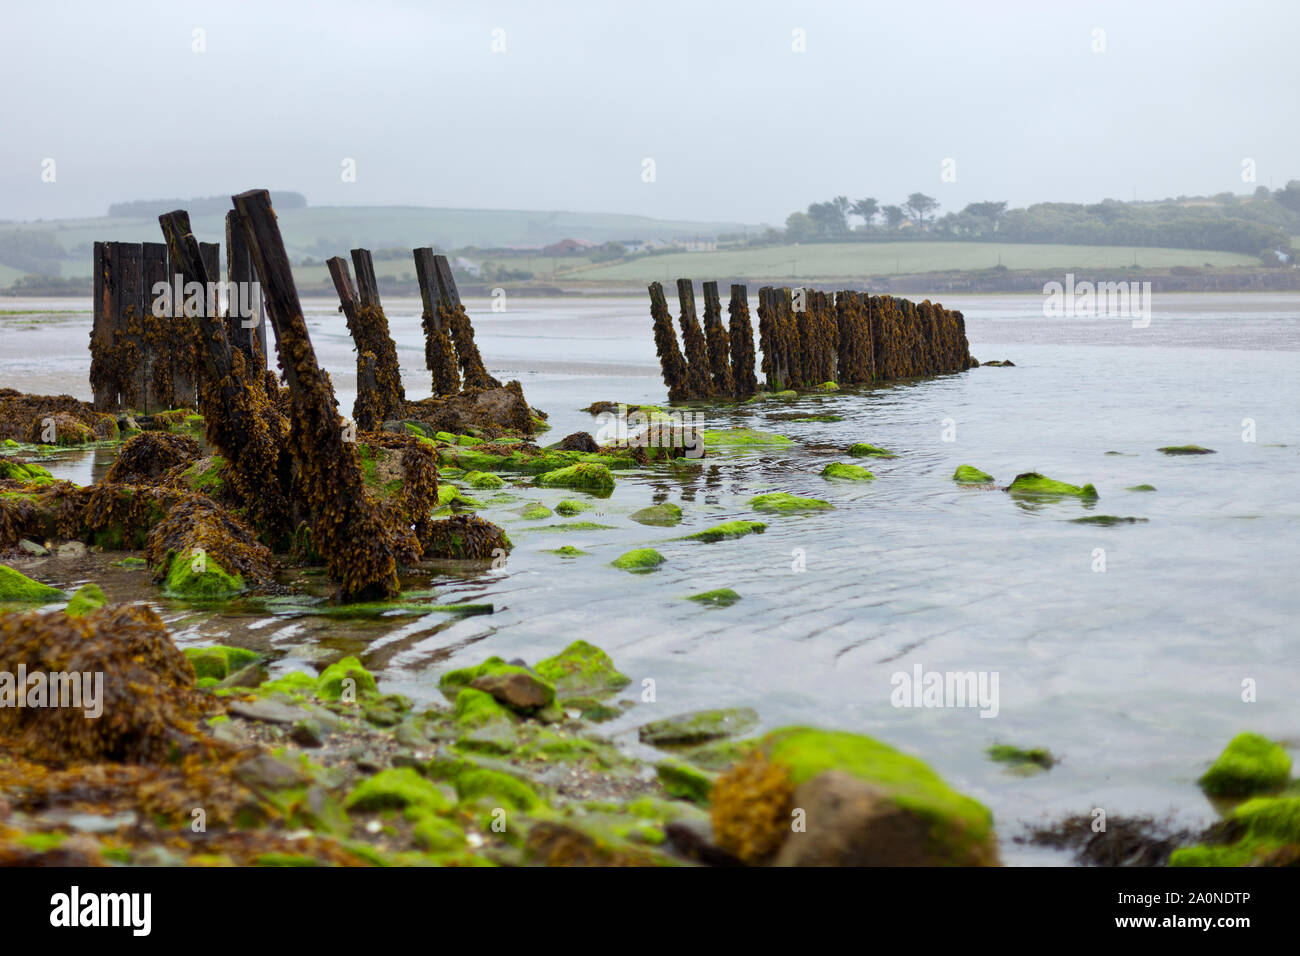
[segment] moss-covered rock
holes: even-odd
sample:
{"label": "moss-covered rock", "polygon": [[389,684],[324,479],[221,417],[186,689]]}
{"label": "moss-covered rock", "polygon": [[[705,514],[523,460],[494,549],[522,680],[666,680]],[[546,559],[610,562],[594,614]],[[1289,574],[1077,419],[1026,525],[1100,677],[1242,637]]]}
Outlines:
{"label": "moss-covered rock", "polygon": [[706,448],[713,447],[726,451],[734,451],[751,449],[784,448],[794,444],[793,440],[783,435],[739,427],[725,430],[706,430],[702,432]]}
{"label": "moss-covered rock", "polygon": [[488,692],[469,687],[463,687],[457,692],[453,720],[460,727],[464,729],[482,728],[500,721],[512,724],[517,718],[509,709],[500,703]]}
{"label": "moss-covered rock", "polygon": [[543,805],[542,799],[531,786],[518,778],[502,772],[479,768],[460,773],[455,780],[456,791],[462,802],[498,806],[523,812],[531,811]]}
{"label": "moss-covered rock", "polygon": [[841,480],[866,481],[875,480],[874,474],[859,466],[843,463],[834,462],[826,465],[820,474],[824,479]]}
{"label": "moss-covered rock", "polygon": [[589,510],[592,510],[593,506],[589,503],[570,499],[566,499],[557,503],[555,507],[555,512],[566,517],[570,517]]}
{"label": "moss-covered rock", "polygon": [[243,648],[221,645],[210,646],[185,648],[184,652],[194,670],[196,678],[213,678],[221,680],[249,665],[261,660],[261,654]]}
{"label": "moss-covered rock", "polygon": [[1007,489],[1008,493],[1029,497],[1053,497],[1070,496],[1088,500],[1098,499],[1099,495],[1092,484],[1078,486],[1048,478],[1038,473],[1031,472],[1018,475]]}
{"label": "moss-covered rock", "polygon": [[1290,777],[1292,761],[1286,750],[1276,743],[1256,733],[1244,732],[1234,738],[1198,782],[1207,794],[1226,797],[1241,797],[1277,789],[1286,785]]}
{"label": "moss-covered rock", "polygon": [[89,583],[76,590],[65,611],[69,616],[78,617],[85,615],[104,606],[107,602],[106,596],[99,586],[93,583]]}
{"label": "moss-covered rock", "polygon": [[11,480],[36,485],[47,485],[53,483],[53,478],[50,472],[41,465],[33,463],[25,463],[0,457],[0,480]]}
{"label": "moss-covered rock", "polygon": [[[354,694],[356,699],[378,693],[377,683],[374,677],[355,656],[347,656],[326,668],[320,676],[317,687],[318,696],[329,699],[339,699],[347,692]],[[352,684],[344,684],[349,680]]]}
{"label": "moss-covered rock", "polygon": [[707,542],[714,542],[741,537],[751,534],[763,533],[766,529],[767,525],[761,522],[741,520],[727,522],[687,535],[686,539]]}
{"label": "moss-covered rock", "polygon": [[518,511],[520,515],[524,520],[543,520],[552,516],[553,513],[550,508],[538,502],[533,502],[526,505]]}
{"label": "moss-covered rock", "polygon": [[709,773],[682,761],[670,758],[659,762],[655,766],[657,776],[664,789],[672,796],[703,805],[707,804],[714,785],[715,775]]}
{"label": "moss-covered rock", "polygon": [[665,559],[659,552],[652,548],[638,548],[625,553],[611,562],[611,566],[624,570],[639,572],[654,570],[664,563]]}
{"label": "moss-covered rock", "polygon": [[750,507],[756,511],[778,513],[790,513],[806,511],[833,510],[835,506],[826,500],[798,496],[782,492],[757,495],[749,501]]}
{"label": "moss-covered rock", "polygon": [[452,803],[437,786],[411,767],[396,767],[380,771],[357,785],[344,802],[345,809],[355,811],[410,810],[419,813],[446,813],[452,810]]}
{"label": "moss-covered rock", "polygon": [[990,759],[996,762],[1006,764],[1014,771],[1023,773],[1049,769],[1057,762],[1047,748],[1024,748],[1003,744],[996,744],[987,748],[986,752]]}
{"label": "moss-covered rock", "polygon": [[1149,519],[1141,517],[1106,515],[1090,515],[1071,519],[1072,523],[1109,527],[1129,524],[1146,523]]}
{"label": "moss-covered rock", "polygon": [[210,556],[201,554],[189,556],[172,552],[168,557],[168,566],[163,582],[163,591],[166,596],[189,601],[226,600],[242,593],[248,588],[241,574],[229,572]]}
{"label": "moss-covered rock", "polygon": [[0,565],[0,604],[14,603],[31,604],[43,604],[66,600],[66,595],[62,591],[36,581],[7,566]]}
{"label": "moss-covered rock", "polygon": [[1193,445],[1169,446],[1159,447],[1157,450],[1167,455],[1175,456],[1188,455],[1196,455],[1215,454],[1215,451],[1201,446],[1192,444]]}
{"label": "moss-covered rock", "polygon": [[599,494],[607,494],[613,491],[615,481],[607,466],[603,464],[588,462],[580,462],[576,464],[537,475],[536,482],[540,487],[559,487],[580,489]]}
{"label": "moss-covered rock", "polygon": [[958,467],[952,476],[954,481],[965,484],[986,484],[994,481],[993,476],[973,466],[963,464]]}
{"label": "moss-covered rock", "polygon": [[1133,492],[1154,492],[1157,490],[1153,485],[1146,483],[1136,485],[1134,486],[1129,486],[1126,490]]}
{"label": "moss-covered rock", "polygon": [[578,640],[569,645],[561,653],[538,662],[535,669],[538,675],[552,683],[561,698],[582,697],[600,697],[616,692],[629,684],[630,678],[616,670],[610,657],[598,647],[582,640]]}
{"label": "moss-covered rock", "polygon": [[433,814],[424,814],[418,818],[413,828],[412,835],[414,842],[423,849],[432,853],[444,853],[464,849],[467,844],[466,835],[461,827],[451,819]]}
{"label": "moss-covered rock", "polygon": [[472,471],[464,474],[462,480],[472,488],[480,490],[491,490],[503,488],[505,481],[497,475],[488,472]]}
{"label": "moss-covered rock", "polygon": [[562,557],[569,558],[588,555],[590,553],[570,545],[566,545],[553,549],[547,549],[548,553],[556,554]]}
{"label": "moss-covered rock", "polygon": [[728,607],[741,600],[741,596],[735,591],[729,588],[722,588],[699,593],[687,596],[687,600],[702,604],[718,607]]}
{"label": "moss-covered rock", "polygon": [[[863,735],[792,726],[771,732],[747,759],[719,778],[712,793],[712,818],[717,844],[748,863],[759,863],[773,858],[792,865],[878,864],[893,865],[991,865],[998,861],[991,812],[976,801],[953,790],[923,762]],[[792,832],[791,814],[794,807],[804,807],[811,819],[825,812],[818,825],[803,832]]]}
{"label": "moss-covered rock", "polygon": [[675,747],[702,743],[746,733],[758,725],[758,714],[751,707],[702,710],[681,714],[648,723],[639,728],[638,735],[640,742],[657,747]]}
{"label": "moss-covered rock", "polygon": [[872,457],[886,459],[897,458],[895,454],[883,448],[867,443],[853,443],[845,452],[852,457]]}
{"label": "moss-covered rock", "polygon": [[677,525],[682,519],[683,514],[682,510],[678,505],[666,502],[649,506],[639,510],[630,515],[630,519],[646,526],[659,526],[668,527]]}

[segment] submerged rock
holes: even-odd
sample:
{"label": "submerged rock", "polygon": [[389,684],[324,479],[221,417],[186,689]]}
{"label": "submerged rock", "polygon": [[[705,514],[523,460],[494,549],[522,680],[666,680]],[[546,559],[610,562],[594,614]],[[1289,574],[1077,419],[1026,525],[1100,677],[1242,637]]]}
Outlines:
{"label": "submerged rock", "polygon": [[679,506],[671,503],[660,503],[639,510],[630,515],[630,519],[646,526],[675,526],[682,520],[683,512]]}
{"label": "submerged rock", "polygon": [[1180,455],[1195,455],[1216,454],[1214,450],[1195,445],[1183,445],[1181,446],[1167,446],[1158,448],[1157,450],[1167,455],[1175,456]]}
{"label": "submerged rock", "polygon": [[727,522],[687,535],[685,539],[712,542],[742,537],[751,534],[763,533],[768,525],[760,522],[741,520]]}
{"label": "submerged rock", "polygon": [[83,616],[102,607],[107,603],[107,599],[101,588],[94,583],[85,584],[75,592],[65,611],[69,616],[76,617]]}
{"label": "submerged rock", "polygon": [[727,430],[706,430],[702,432],[706,447],[713,446],[729,449],[760,448],[781,448],[793,445],[794,441],[787,436],[739,427]]}
{"label": "submerged rock", "polygon": [[749,707],[695,711],[666,718],[643,725],[637,730],[640,742],[657,747],[683,746],[703,743],[745,733],[757,726],[759,718],[757,712]]}
{"label": "submerged rock", "polygon": [[558,695],[562,698],[577,697],[601,697],[620,690],[631,682],[628,677],[616,670],[611,659],[602,649],[582,640],[578,640],[571,644],[559,654],[539,661],[535,669],[538,675],[554,684]]}
{"label": "submerged rock", "polygon": [[846,448],[846,453],[852,457],[872,457],[888,459],[897,458],[895,454],[887,450],[868,443],[856,443]]}
{"label": "submerged rock", "polygon": [[589,510],[592,510],[593,506],[586,502],[566,499],[557,503],[555,507],[555,512],[566,517],[570,517]]}
{"label": "submerged rock", "polygon": [[987,748],[986,753],[993,762],[1008,764],[1013,770],[1022,771],[1048,770],[1057,762],[1047,748],[1020,748],[1012,745],[996,744]]}
{"label": "submerged rock", "polygon": [[834,505],[827,501],[814,498],[797,496],[782,492],[757,495],[749,501],[750,507],[757,511],[784,513],[815,510],[834,510]]}
{"label": "submerged rock", "polygon": [[1149,519],[1142,517],[1126,517],[1110,515],[1092,515],[1071,519],[1071,523],[1104,526],[1108,527],[1126,524],[1147,523]]}
{"label": "submerged rock", "polygon": [[741,600],[741,596],[735,591],[729,588],[722,588],[690,595],[687,599],[698,603],[719,607],[728,607]]}
{"label": "submerged rock", "polygon": [[587,490],[594,493],[611,492],[615,484],[614,479],[607,466],[598,463],[580,462],[570,466],[546,472],[537,476],[536,483],[542,487],[563,487]]}

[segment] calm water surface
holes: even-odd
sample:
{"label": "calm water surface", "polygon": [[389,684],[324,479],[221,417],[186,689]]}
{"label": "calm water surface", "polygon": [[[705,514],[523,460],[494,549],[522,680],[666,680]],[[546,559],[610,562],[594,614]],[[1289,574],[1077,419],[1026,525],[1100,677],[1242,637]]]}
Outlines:
{"label": "calm water surface", "polygon": [[[579,518],[613,526],[590,532],[544,530],[566,519],[525,522],[514,512],[527,500],[553,504],[567,495],[507,479],[519,501],[480,512],[506,527],[517,546],[504,570],[433,579],[444,600],[493,602],[493,616],[348,622],[274,618],[241,622],[286,656],[285,669],[341,651],[360,652],[391,689],[432,700],[438,673],[494,654],[535,660],[582,636],[606,648],[635,684],[652,677],[658,698],[606,727],[626,741],[645,720],[699,707],[753,705],[767,727],[808,722],[869,733],[927,760],[952,783],[994,809],[1007,863],[1058,863],[1066,858],[1011,842],[1027,826],[1101,806],[1110,814],[1173,815],[1180,824],[1204,824],[1215,816],[1194,781],[1232,735],[1245,728],[1300,744],[1300,625],[1300,298],[1279,295],[1157,295],[1150,328],[1134,330],[1126,319],[1044,319],[1038,297],[970,296],[942,300],[965,313],[973,355],[1017,364],[913,383],[747,406],[697,406],[717,428],[740,425],[789,434],[798,444],[775,452],[705,459],[692,474],[623,474],[613,495]],[[554,428],[543,441],[597,426],[580,408],[596,400],[664,403],[644,299],[510,300],[503,314],[470,300],[479,347],[494,375],[521,379],[530,403],[549,412]],[[0,385],[86,397],[88,304],[70,300],[63,316],[0,316]],[[890,676],[918,665],[926,671],[985,671],[999,675],[999,714],[984,720],[975,709],[894,708]],[[714,545],[670,540],[719,521],[754,517],[746,501],[770,490],[828,498],[835,511],[769,518],[766,534]],[[1027,507],[1000,491],[959,489],[949,477],[964,462],[993,474],[1000,485],[1030,470],[1100,490],[1095,506],[1066,501]],[[349,410],[355,387],[352,346],[334,302],[305,302],[316,350]],[[428,394],[417,300],[386,301],[412,399]],[[863,461],[879,479],[869,484],[827,482],[818,473],[840,448],[858,440],[883,445],[899,458]],[[1050,773],[1013,777],[982,754],[992,742],[1049,747],[1061,761]],[[182,643],[219,639],[232,621],[164,606]],[[637,546],[655,546],[668,560],[657,573],[634,576],[607,566],[614,557]],[[659,500],[680,504],[687,517],[678,529],[651,529],[628,520],[629,513]],[[59,473],[85,482],[103,471],[107,458],[88,453],[58,464]],[[743,595],[730,609],[705,608],[681,598],[721,586]],[[1107,528],[1070,523],[1088,513],[1141,517],[1148,522]],[[1215,456],[1165,457],[1156,447],[1193,443],[1217,449]],[[592,553],[574,560],[545,552],[564,543]],[[793,423],[793,414],[835,414],[842,421]],[[3,309],[50,308],[49,300],[12,300]],[[1257,702],[1242,703],[1242,681],[1256,681]],[[1254,422],[1255,442],[1242,441],[1245,419]],[[1145,482],[1155,493],[1126,491]]]}

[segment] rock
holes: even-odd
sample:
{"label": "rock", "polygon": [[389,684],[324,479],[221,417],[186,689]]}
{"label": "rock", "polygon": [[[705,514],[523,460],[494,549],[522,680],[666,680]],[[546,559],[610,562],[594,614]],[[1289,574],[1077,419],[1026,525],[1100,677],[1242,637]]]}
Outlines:
{"label": "rock", "polygon": [[759,717],[756,711],[751,708],[737,708],[702,710],[674,716],[646,724],[639,728],[638,735],[641,742],[655,747],[678,746],[701,743],[745,733],[757,725]]}
{"label": "rock", "polygon": [[68,560],[85,558],[89,553],[85,544],[79,541],[69,541],[59,546],[56,551],[56,555],[59,559]]}
{"label": "rock", "polygon": [[290,758],[278,758],[269,754],[259,754],[242,762],[234,768],[233,775],[238,781],[255,790],[280,790],[303,785],[310,782],[310,777]]}
{"label": "rock", "polygon": [[295,723],[290,733],[290,739],[301,746],[312,748],[319,748],[325,744],[325,733],[319,722],[310,718],[306,718]]}
{"label": "rock", "polygon": [[364,717],[367,722],[377,727],[393,727],[401,723],[402,715],[394,709],[380,705],[367,707],[364,712]]}
{"label": "rock", "polygon": [[682,520],[682,509],[677,505],[670,503],[661,503],[641,509],[630,515],[631,520],[649,526],[674,526]]}
{"label": "rock", "polygon": [[557,503],[555,507],[555,512],[566,517],[571,517],[578,514],[592,509],[592,505],[585,502],[570,499],[566,499]]}
{"label": "rock", "polygon": [[0,604],[8,603],[44,604],[64,600],[66,596],[64,592],[36,581],[4,565],[0,565]]}
{"label": "rock", "polygon": [[958,467],[952,477],[955,482],[966,484],[988,484],[994,481],[993,476],[973,466],[963,464]]}
{"label": "rock", "polygon": [[19,550],[29,555],[37,557],[45,557],[50,555],[51,551],[42,545],[27,539],[21,539],[18,544]]}
{"label": "rock", "polygon": [[822,478],[831,479],[865,481],[874,480],[874,474],[859,466],[837,462],[833,462],[825,466],[821,473]]}
{"label": "rock", "polygon": [[711,823],[706,819],[682,819],[667,823],[665,827],[666,838],[673,847],[686,858],[708,866],[742,866],[740,861],[714,844]]}
{"label": "rock", "polygon": [[1184,455],[1197,455],[1216,454],[1214,450],[1195,445],[1184,445],[1182,446],[1167,446],[1158,448],[1157,450],[1167,455],[1175,456]]}
{"label": "rock", "polygon": [[665,561],[664,557],[653,548],[639,548],[625,553],[611,562],[611,566],[624,570],[635,572],[641,572],[654,570]]}
{"label": "rock", "polygon": [[344,806],[349,810],[374,811],[411,808],[433,813],[451,811],[452,805],[442,790],[410,767],[397,767],[380,771],[357,786],[347,797]]}
{"label": "rock", "polygon": [[1057,761],[1047,748],[1020,748],[1012,745],[996,744],[987,748],[986,752],[991,760],[1009,765],[1012,770],[1023,773],[1031,773],[1040,770],[1049,770]]}
{"label": "rock", "polygon": [[687,600],[715,607],[728,607],[741,600],[741,595],[729,588],[723,588],[695,594],[688,596]]}
{"label": "rock", "polygon": [[688,764],[670,759],[656,763],[656,775],[666,791],[672,796],[707,806],[714,782],[714,776]]}
{"label": "rock", "polygon": [[226,703],[227,710],[231,715],[258,722],[274,724],[292,725],[303,719],[306,712],[301,708],[271,700],[243,701],[233,700]]}
{"label": "rock", "polygon": [[552,683],[560,697],[600,697],[616,692],[631,683],[629,678],[615,669],[612,661],[603,650],[583,640],[579,640],[572,643],[559,654],[539,661],[535,668],[538,675]]}
{"label": "rock", "polygon": [[320,676],[318,683],[318,696],[328,699],[359,699],[363,696],[377,693],[377,685],[374,677],[355,656],[347,656],[327,668]]}
{"label": "rock", "polygon": [[1040,474],[1031,472],[1018,475],[1006,490],[1014,495],[1051,497],[1070,496],[1091,500],[1099,497],[1095,488],[1091,483],[1080,487],[1048,478]]}
{"label": "rock", "polygon": [[1142,517],[1119,516],[1109,515],[1090,515],[1070,520],[1074,523],[1103,526],[1107,527],[1128,524],[1146,523],[1149,519]]}
{"label": "rock", "polygon": [[516,711],[528,712],[548,706],[555,698],[555,687],[524,669],[517,669],[488,674],[474,678],[469,687],[489,693],[499,702]]}
{"label": "rock", "polygon": [[893,453],[880,447],[867,443],[854,443],[845,452],[852,457],[873,457],[886,459],[890,459],[898,457]]}
{"label": "rock", "polygon": [[80,617],[105,606],[107,602],[106,596],[100,587],[91,583],[82,586],[74,594],[65,611],[70,617]]}
{"label": "rock", "polygon": [[[750,864],[775,862],[779,865],[997,865],[997,846],[990,811],[975,800],[955,792],[923,762],[863,735],[791,726],[768,733],[745,759],[718,778],[712,793],[711,817],[718,846]],[[804,833],[792,825],[803,820]]]}
{"label": "rock", "polygon": [[589,453],[595,453],[600,451],[599,446],[592,435],[587,432],[576,432],[567,436],[559,442],[550,447],[566,451],[575,451]]}
{"label": "rock", "polygon": [[723,523],[685,536],[690,540],[697,540],[711,543],[756,533],[763,533],[766,529],[767,525],[761,522],[737,520]]}
{"label": "rock", "polygon": [[212,646],[185,648],[184,652],[194,670],[196,678],[214,678],[222,681],[231,673],[261,660],[261,655],[256,652],[242,648],[222,645],[210,645]]}
{"label": "rock", "polygon": [[805,511],[832,510],[835,506],[826,500],[797,496],[782,492],[762,494],[754,497],[749,502],[751,509],[762,512],[787,513]]}
{"label": "rock", "polygon": [[1289,781],[1292,763],[1290,756],[1280,745],[1257,733],[1245,732],[1237,735],[1198,782],[1207,794],[1226,797],[1242,797],[1280,788]]}
{"label": "rock", "polygon": [[256,688],[266,681],[268,674],[264,666],[259,663],[251,663],[231,673],[225,678],[221,680],[218,686],[224,688]]}
{"label": "rock", "polygon": [[607,466],[600,463],[580,462],[570,466],[546,472],[537,476],[536,484],[541,487],[561,487],[581,489],[597,494],[609,494],[615,486],[615,481]]}

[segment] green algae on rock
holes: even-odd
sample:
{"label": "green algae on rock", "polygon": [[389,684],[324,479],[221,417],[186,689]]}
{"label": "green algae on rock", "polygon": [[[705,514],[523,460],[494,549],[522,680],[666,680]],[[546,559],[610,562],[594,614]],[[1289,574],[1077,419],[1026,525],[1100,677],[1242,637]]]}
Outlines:
{"label": "green algae on rock", "polygon": [[489,472],[471,471],[464,474],[461,479],[471,487],[480,490],[492,490],[501,488],[506,483],[499,476]]}
{"label": "green algae on rock", "polygon": [[570,545],[565,545],[558,548],[552,549],[546,549],[547,553],[555,554],[565,558],[569,558],[589,555],[589,552],[580,549]]}
{"label": "green algae on rock", "polygon": [[21,462],[17,460],[0,458],[0,480],[8,480],[36,485],[47,485],[53,483],[53,477],[47,469],[40,465],[28,462]]}
{"label": "green algae on rock", "polygon": [[555,507],[555,512],[565,517],[570,517],[575,515],[592,509],[594,507],[589,503],[570,499],[566,499],[557,503]]}
{"label": "green algae on rock", "polygon": [[166,575],[163,581],[163,592],[166,596],[191,601],[225,600],[236,596],[248,589],[242,575],[229,573],[213,559],[197,554],[191,559],[173,555],[170,559]]}
{"label": "green algae on rock", "polygon": [[538,502],[533,502],[526,505],[518,511],[520,515],[524,520],[542,520],[546,518],[551,517],[553,513],[550,508]]}
{"label": "green algae on rock", "polygon": [[577,640],[556,655],[539,661],[535,668],[536,673],[553,684],[561,698],[580,697],[600,697],[620,690],[631,682],[628,677],[616,670],[611,659],[603,650],[583,640]]}
{"label": "green algae on rock", "polygon": [[1070,519],[1072,523],[1102,526],[1108,527],[1129,524],[1146,523],[1149,519],[1142,517],[1129,517],[1109,515],[1093,515]]}
{"label": "green algae on rock", "polygon": [[1167,455],[1175,456],[1184,455],[1196,455],[1215,454],[1215,451],[1201,446],[1192,444],[1193,445],[1171,446],[1166,446],[1158,448],[1157,450]]}
{"label": "green algae on rock", "polygon": [[260,660],[263,656],[256,652],[242,648],[222,645],[185,648],[184,653],[194,670],[196,678],[213,678],[221,680],[243,668]]}
{"label": "green algae on rock", "polygon": [[542,473],[536,477],[536,483],[542,487],[560,487],[580,489],[599,494],[612,492],[615,485],[615,481],[607,466],[603,464],[590,462],[579,462],[570,466]]}
{"label": "green algae on rock", "polygon": [[845,452],[852,457],[873,457],[885,459],[890,459],[898,457],[895,454],[883,448],[867,443],[853,443]]}
{"label": "green algae on rock", "polygon": [[824,478],[830,480],[844,480],[867,481],[876,479],[874,474],[859,466],[844,463],[834,462],[825,466],[820,474]]}
{"label": "green algae on rock", "polygon": [[707,805],[715,782],[715,775],[676,759],[669,758],[658,762],[655,766],[657,779],[671,796],[687,800],[700,805]]}
{"label": "green algae on rock", "polygon": [[1155,492],[1157,489],[1151,484],[1144,483],[1139,485],[1131,486],[1126,489],[1131,492]]}
{"label": "green algae on rock", "polygon": [[1290,755],[1280,745],[1256,733],[1244,732],[1234,737],[1222,753],[1198,782],[1207,794],[1226,797],[1242,797],[1280,788],[1289,781],[1292,763]]}
{"label": "green algae on rock", "polygon": [[[747,863],[873,865],[994,865],[998,860],[991,812],[975,800],[953,791],[928,765],[871,738],[855,734],[791,726],[768,733],[748,758],[719,778],[712,792],[712,822],[718,845]],[[820,833],[791,833],[791,808],[804,806],[813,817],[811,806],[841,808],[816,828]],[[828,795],[852,798],[826,800]]]}
{"label": "green algae on rock", "polygon": [[751,499],[749,503],[750,507],[757,511],[781,513],[790,513],[803,511],[830,510],[834,509],[834,505],[825,500],[807,497],[802,497],[782,492],[761,494]]}
{"label": "green algae on rock", "polygon": [[665,561],[664,557],[653,548],[638,548],[625,553],[611,562],[612,566],[623,570],[634,571],[645,571],[654,570]]}
{"label": "green algae on rock", "polygon": [[93,583],[89,583],[76,590],[65,611],[70,617],[81,617],[104,606],[107,602],[106,596],[99,586]]}
{"label": "green algae on rock", "polygon": [[347,656],[328,667],[321,673],[317,685],[317,696],[328,699],[357,699],[363,696],[377,694],[378,690],[375,678],[361,663],[356,656]]}
{"label": "green algae on rock", "polygon": [[678,505],[666,502],[649,506],[639,510],[630,515],[630,519],[644,525],[669,527],[677,525],[682,519],[683,514],[682,510]]}
{"label": "green algae on rock", "polygon": [[676,715],[642,725],[637,732],[641,743],[661,748],[700,744],[745,733],[757,726],[759,718],[756,710],[746,707],[697,711]]}
{"label": "green algae on rock", "polygon": [[702,432],[706,448],[711,446],[724,448],[730,450],[752,448],[781,448],[793,445],[794,441],[787,436],[740,427],[724,430],[706,430]]}
{"label": "green algae on rock", "polygon": [[1070,496],[1082,499],[1095,499],[1100,497],[1092,484],[1078,486],[1048,478],[1036,472],[1018,474],[1006,490],[1010,493],[1018,495],[1051,497]]}
{"label": "green algae on rock", "polygon": [[1020,748],[1012,745],[996,744],[987,748],[986,752],[992,761],[1010,765],[1013,770],[1028,771],[1049,770],[1057,761],[1047,748]]}
{"label": "green algae on rock", "polygon": [[62,591],[36,581],[4,565],[0,565],[0,604],[14,603],[31,604],[43,604],[66,600],[67,595]]}
{"label": "green algae on rock", "polygon": [[687,597],[687,599],[698,603],[719,607],[728,607],[741,600],[741,595],[729,588],[722,588],[698,593]]}
{"label": "green algae on rock", "polygon": [[952,476],[954,481],[965,484],[988,484],[994,481],[993,476],[973,466],[963,464],[958,467]]}
{"label": "green algae on rock", "polygon": [[411,810],[429,813],[446,813],[452,810],[452,803],[439,788],[411,767],[396,767],[382,770],[357,785],[344,802],[345,809],[355,811]]}
{"label": "green algae on rock", "polygon": [[733,520],[684,536],[688,540],[696,540],[711,543],[745,536],[751,534],[763,533],[767,527],[766,523],[744,520]]}

